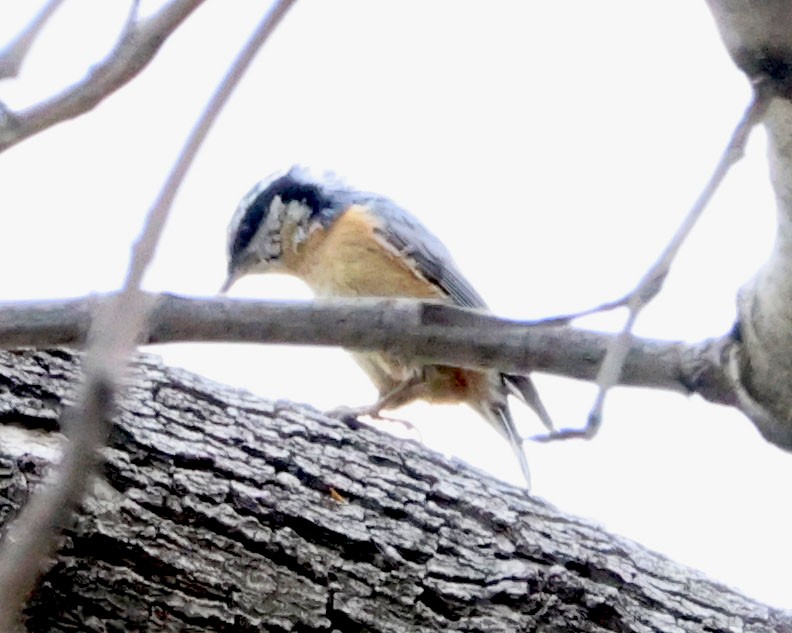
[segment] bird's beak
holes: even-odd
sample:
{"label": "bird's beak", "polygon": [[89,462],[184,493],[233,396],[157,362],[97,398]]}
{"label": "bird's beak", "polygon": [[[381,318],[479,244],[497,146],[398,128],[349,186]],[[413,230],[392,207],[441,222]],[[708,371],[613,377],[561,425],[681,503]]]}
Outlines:
{"label": "bird's beak", "polygon": [[234,272],[230,272],[218,292],[218,294],[223,295],[227,293],[234,284],[239,278],[238,273]]}

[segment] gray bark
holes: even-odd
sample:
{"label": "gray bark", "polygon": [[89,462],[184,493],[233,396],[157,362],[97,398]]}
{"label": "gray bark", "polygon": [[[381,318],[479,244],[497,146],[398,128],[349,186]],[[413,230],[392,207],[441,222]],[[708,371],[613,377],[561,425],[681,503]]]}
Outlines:
{"label": "gray bark", "polygon": [[768,137],[768,155],[771,182],[776,196],[777,226],[775,245],[765,264],[741,290],[738,299],[740,343],[734,348],[733,379],[743,387],[739,405],[768,440],[787,450],[792,450],[792,293],[792,142],[792,105],[789,100],[792,95],[792,4],[787,0],[768,0],[756,3],[743,0],[707,0],[726,47],[733,60],[754,84],[773,97],[764,121]]}
{"label": "gray bark", "polygon": [[[119,403],[103,472],[64,537],[60,552],[25,611],[30,631],[463,631],[467,632],[572,631],[709,631],[792,632],[792,613],[771,609],[585,521],[571,517],[516,488],[440,456],[415,443],[394,438],[359,424],[346,424],[301,405],[271,402],[160,364],[154,357],[140,356],[132,367],[126,397]],[[63,441],[56,428],[59,412],[80,378],[71,351],[0,352],[0,519],[5,525],[40,481]]]}

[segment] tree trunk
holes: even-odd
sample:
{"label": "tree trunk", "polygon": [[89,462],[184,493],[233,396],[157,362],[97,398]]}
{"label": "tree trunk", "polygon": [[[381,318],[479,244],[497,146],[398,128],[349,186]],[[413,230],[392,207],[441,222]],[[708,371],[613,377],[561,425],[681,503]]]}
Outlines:
{"label": "tree trunk", "polygon": [[[460,631],[468,632],[577,631],[709,631],[792,632],[792,614],[763,606],[637,545],[563,513],[542,501],[411,442],[400,440],[358,424],[349,425],[293,403],[273,403],[160,364],[154,357],[140,356],[132,368],[125,397],[119,405],[102,475],[64,537],[60,552],[25,611],[29,631],[318,631],[335,632]],[[0,519],[5,525],[39,482],[63,440],[55,430],[61,407],[80,378],[72,351],[0,352]]]}

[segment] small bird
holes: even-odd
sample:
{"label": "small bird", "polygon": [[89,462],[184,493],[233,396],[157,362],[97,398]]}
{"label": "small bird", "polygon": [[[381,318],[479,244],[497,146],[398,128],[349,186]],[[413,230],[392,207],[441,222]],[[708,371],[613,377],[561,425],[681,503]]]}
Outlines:
{"label": "small bird", "polygon": [[[274,272],[291,274],[303,280],[320,297],[409,297],[482,310],[487,310],[485,302],[460,272],[445,246],[412,215],[387,198],[349,188],[331,175],[314,178],[306,168],[297,166],[259,182],[241,201],[228,227],[228,275],[220,293],[227,292],[236,281],[247,274]],[[354,352],[353,356],[377,387],[380,397],[374,405],[356,411],[375,416],[383,409],[396,408],[417,399],[438,402],[465,402],[484,417],[510,444],[517,457],[528,487],[531,479],[521,440],[510,413],[507,397],[511,393],[531,407],[550,431],[554,428],[530,377],[442,365],[427,365],[377,352]]]}

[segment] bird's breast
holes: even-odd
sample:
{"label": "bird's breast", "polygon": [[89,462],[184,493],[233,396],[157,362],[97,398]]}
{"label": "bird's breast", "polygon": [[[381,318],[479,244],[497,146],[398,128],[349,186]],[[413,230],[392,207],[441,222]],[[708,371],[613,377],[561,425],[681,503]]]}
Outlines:
{"label": "bird's breast", "polygon": [[320,296],[410,297],[425,299],[446,299],[443,291],[423,276],[409,257],[393,248],[381,235],[377,217],[361,205],[353,205],[344,212],[326,229],[316,231],[308,237],[299,257],[294,257],[290,267]]}

